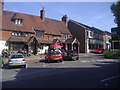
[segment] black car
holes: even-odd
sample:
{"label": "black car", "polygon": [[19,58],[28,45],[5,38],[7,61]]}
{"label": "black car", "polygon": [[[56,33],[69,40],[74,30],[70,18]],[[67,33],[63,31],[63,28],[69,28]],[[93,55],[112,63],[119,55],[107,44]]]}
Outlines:
{"label": "black car", "polygon": [[63,59],[66,60],[79,60],[79,56],[77,52],[75,51],[67,51],[66,54],[63,55]]}

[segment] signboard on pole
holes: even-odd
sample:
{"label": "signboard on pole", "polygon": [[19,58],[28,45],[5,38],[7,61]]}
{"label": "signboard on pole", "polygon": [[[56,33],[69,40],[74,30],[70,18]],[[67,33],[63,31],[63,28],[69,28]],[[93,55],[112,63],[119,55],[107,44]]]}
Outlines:
{"label": "signboard on pole", "polygon": [[113,28],[111,28],[112,40],[119,40],[120,34],[119,28],[117,27]]}

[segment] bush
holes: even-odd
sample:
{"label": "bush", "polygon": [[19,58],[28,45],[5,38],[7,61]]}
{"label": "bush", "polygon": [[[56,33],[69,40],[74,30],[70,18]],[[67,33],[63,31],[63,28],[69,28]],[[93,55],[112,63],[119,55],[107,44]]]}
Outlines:
{"label": "bush", "polygon": [[104,53],[103,54],[105,58],[116,59],[120,58],[120,49],[115,50],[113,51],[114,50],[110,51],[104,51]]}
{"label": "bush", "polygon": [[108,58],[112,56],[112,51],[104,51],[103,53],[104,57]]}
{"label": "bush", "polygon": [[116,50],[115,50],[113,54],[115,56],[119,58],[120,56],[120,49]]}

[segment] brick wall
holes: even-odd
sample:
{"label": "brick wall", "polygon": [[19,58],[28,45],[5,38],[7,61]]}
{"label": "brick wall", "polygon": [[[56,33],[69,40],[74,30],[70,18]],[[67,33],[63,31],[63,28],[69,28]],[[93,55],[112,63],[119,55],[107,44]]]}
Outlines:
{"label": "brick wall", "polygon": [[85,29],[76,24],[71,21],[69,21],[68,24],[69,31],[70,31],[74,38],[75,36],[80,43],[80,51],[81,53],[85,53]]}

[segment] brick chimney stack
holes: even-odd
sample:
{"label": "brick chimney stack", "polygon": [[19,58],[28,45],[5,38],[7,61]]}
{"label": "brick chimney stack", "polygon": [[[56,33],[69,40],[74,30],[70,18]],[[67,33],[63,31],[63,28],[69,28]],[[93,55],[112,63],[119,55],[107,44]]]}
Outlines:
{"label": "brick chimney stack", "polygon": [[40,16],[41,19],[44,20],[45,13],[44,6],[40,12],[41,15]]}
{"label": "brick chimney stack", "polygon": [[65,15],[62,17],[62,21],[65,22],[66,26],[68,25],[68,19],[67,15]]}
{"label": "brick chimney stack", "polygon": [[0,10],[4,11],[3,10],[4,6],[4,1],[2,1],[4,0],[0,1]]}

